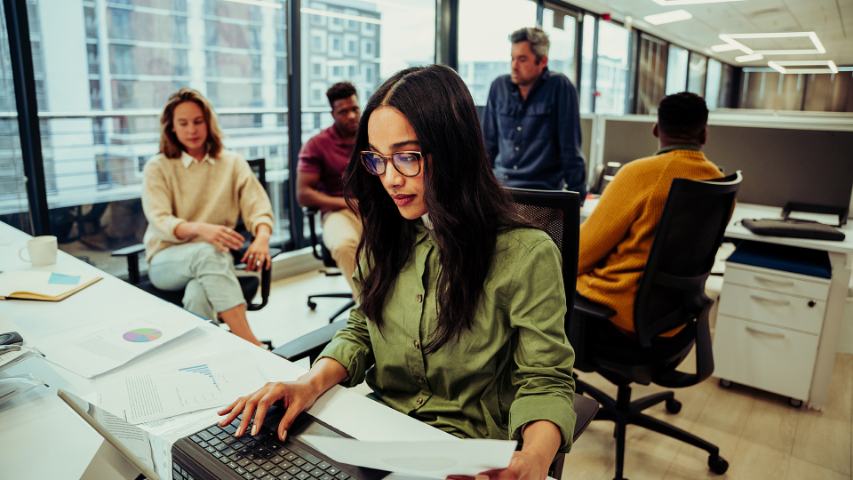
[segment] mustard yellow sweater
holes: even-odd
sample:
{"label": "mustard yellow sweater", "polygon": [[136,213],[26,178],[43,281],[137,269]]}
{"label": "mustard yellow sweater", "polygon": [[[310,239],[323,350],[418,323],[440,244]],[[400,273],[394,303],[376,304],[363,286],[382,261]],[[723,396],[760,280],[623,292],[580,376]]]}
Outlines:
{"label": "mustard yellow sweater", "polygon": [[702,180],[721,177],[721,171],[698,150],[676,149],[625,164],[607,187],[592,215],[581,225],[580,236],[577,292],[589,299],[614,309],[617,313],[612,319],[614,324],[625,331],[634,332],[633,308],[635,295],[653,242],[656,227],[661,217],[672,181],[675,177]]}

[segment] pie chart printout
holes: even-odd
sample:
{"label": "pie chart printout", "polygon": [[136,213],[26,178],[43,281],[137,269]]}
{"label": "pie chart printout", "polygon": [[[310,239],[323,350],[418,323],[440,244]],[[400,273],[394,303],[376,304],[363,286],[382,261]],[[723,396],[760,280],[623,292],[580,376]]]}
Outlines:
{"label": "pie chart printout", "polygon": [[155,328],[138,328],[127,331],[122,335],[123,339],[129,342],[138,343],[145,343],[157,340],[162,336],[162,331]]}

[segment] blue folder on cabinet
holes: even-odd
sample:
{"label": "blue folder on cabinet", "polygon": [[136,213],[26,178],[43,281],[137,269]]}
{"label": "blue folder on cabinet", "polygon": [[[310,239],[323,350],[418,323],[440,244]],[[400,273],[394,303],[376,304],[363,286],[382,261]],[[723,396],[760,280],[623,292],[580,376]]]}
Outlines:
{"label": "blue folder on cabinet", "polygon": [[831,279],[831,266],[827,252],[803,248],[757,242],[743,241],[728,258],[727,261],[741,264],[828,279]]}

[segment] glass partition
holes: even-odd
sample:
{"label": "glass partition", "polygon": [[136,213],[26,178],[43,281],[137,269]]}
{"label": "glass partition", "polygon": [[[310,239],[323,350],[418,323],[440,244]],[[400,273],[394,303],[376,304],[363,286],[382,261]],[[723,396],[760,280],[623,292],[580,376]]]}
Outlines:
{"label": "glass partition", "polygon": [[656,113],[658,104],[665,95],[666,72],[668,49],[666,42],[641,33],[640,37],[639,68],[637,75],[637,90],[638,94],[636,113],[641,114]]}

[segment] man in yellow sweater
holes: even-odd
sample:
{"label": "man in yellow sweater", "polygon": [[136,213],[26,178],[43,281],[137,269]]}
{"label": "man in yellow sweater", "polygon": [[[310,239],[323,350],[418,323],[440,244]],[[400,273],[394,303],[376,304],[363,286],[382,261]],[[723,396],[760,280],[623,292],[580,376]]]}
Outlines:
{"label": "man in yellow sweater", "polygon": [[718,178],[722,175],[717,166],[707,159],[701,150],[706,141],[708,112],[704,99],[692,93],[682,92],[665,97],[659,104],[657,121],[652,132],[659,140],[660,149],[654,156],[638,159],[623,166],[604,192],[591,216],[581,225],[578,272],[577,293],[588,299],[607,306],[617,312],[610,320],[622,331],[634,332],[633,308],[638,286],[653,243],[656,227],[661,218],[673,178],[700,179]]}

